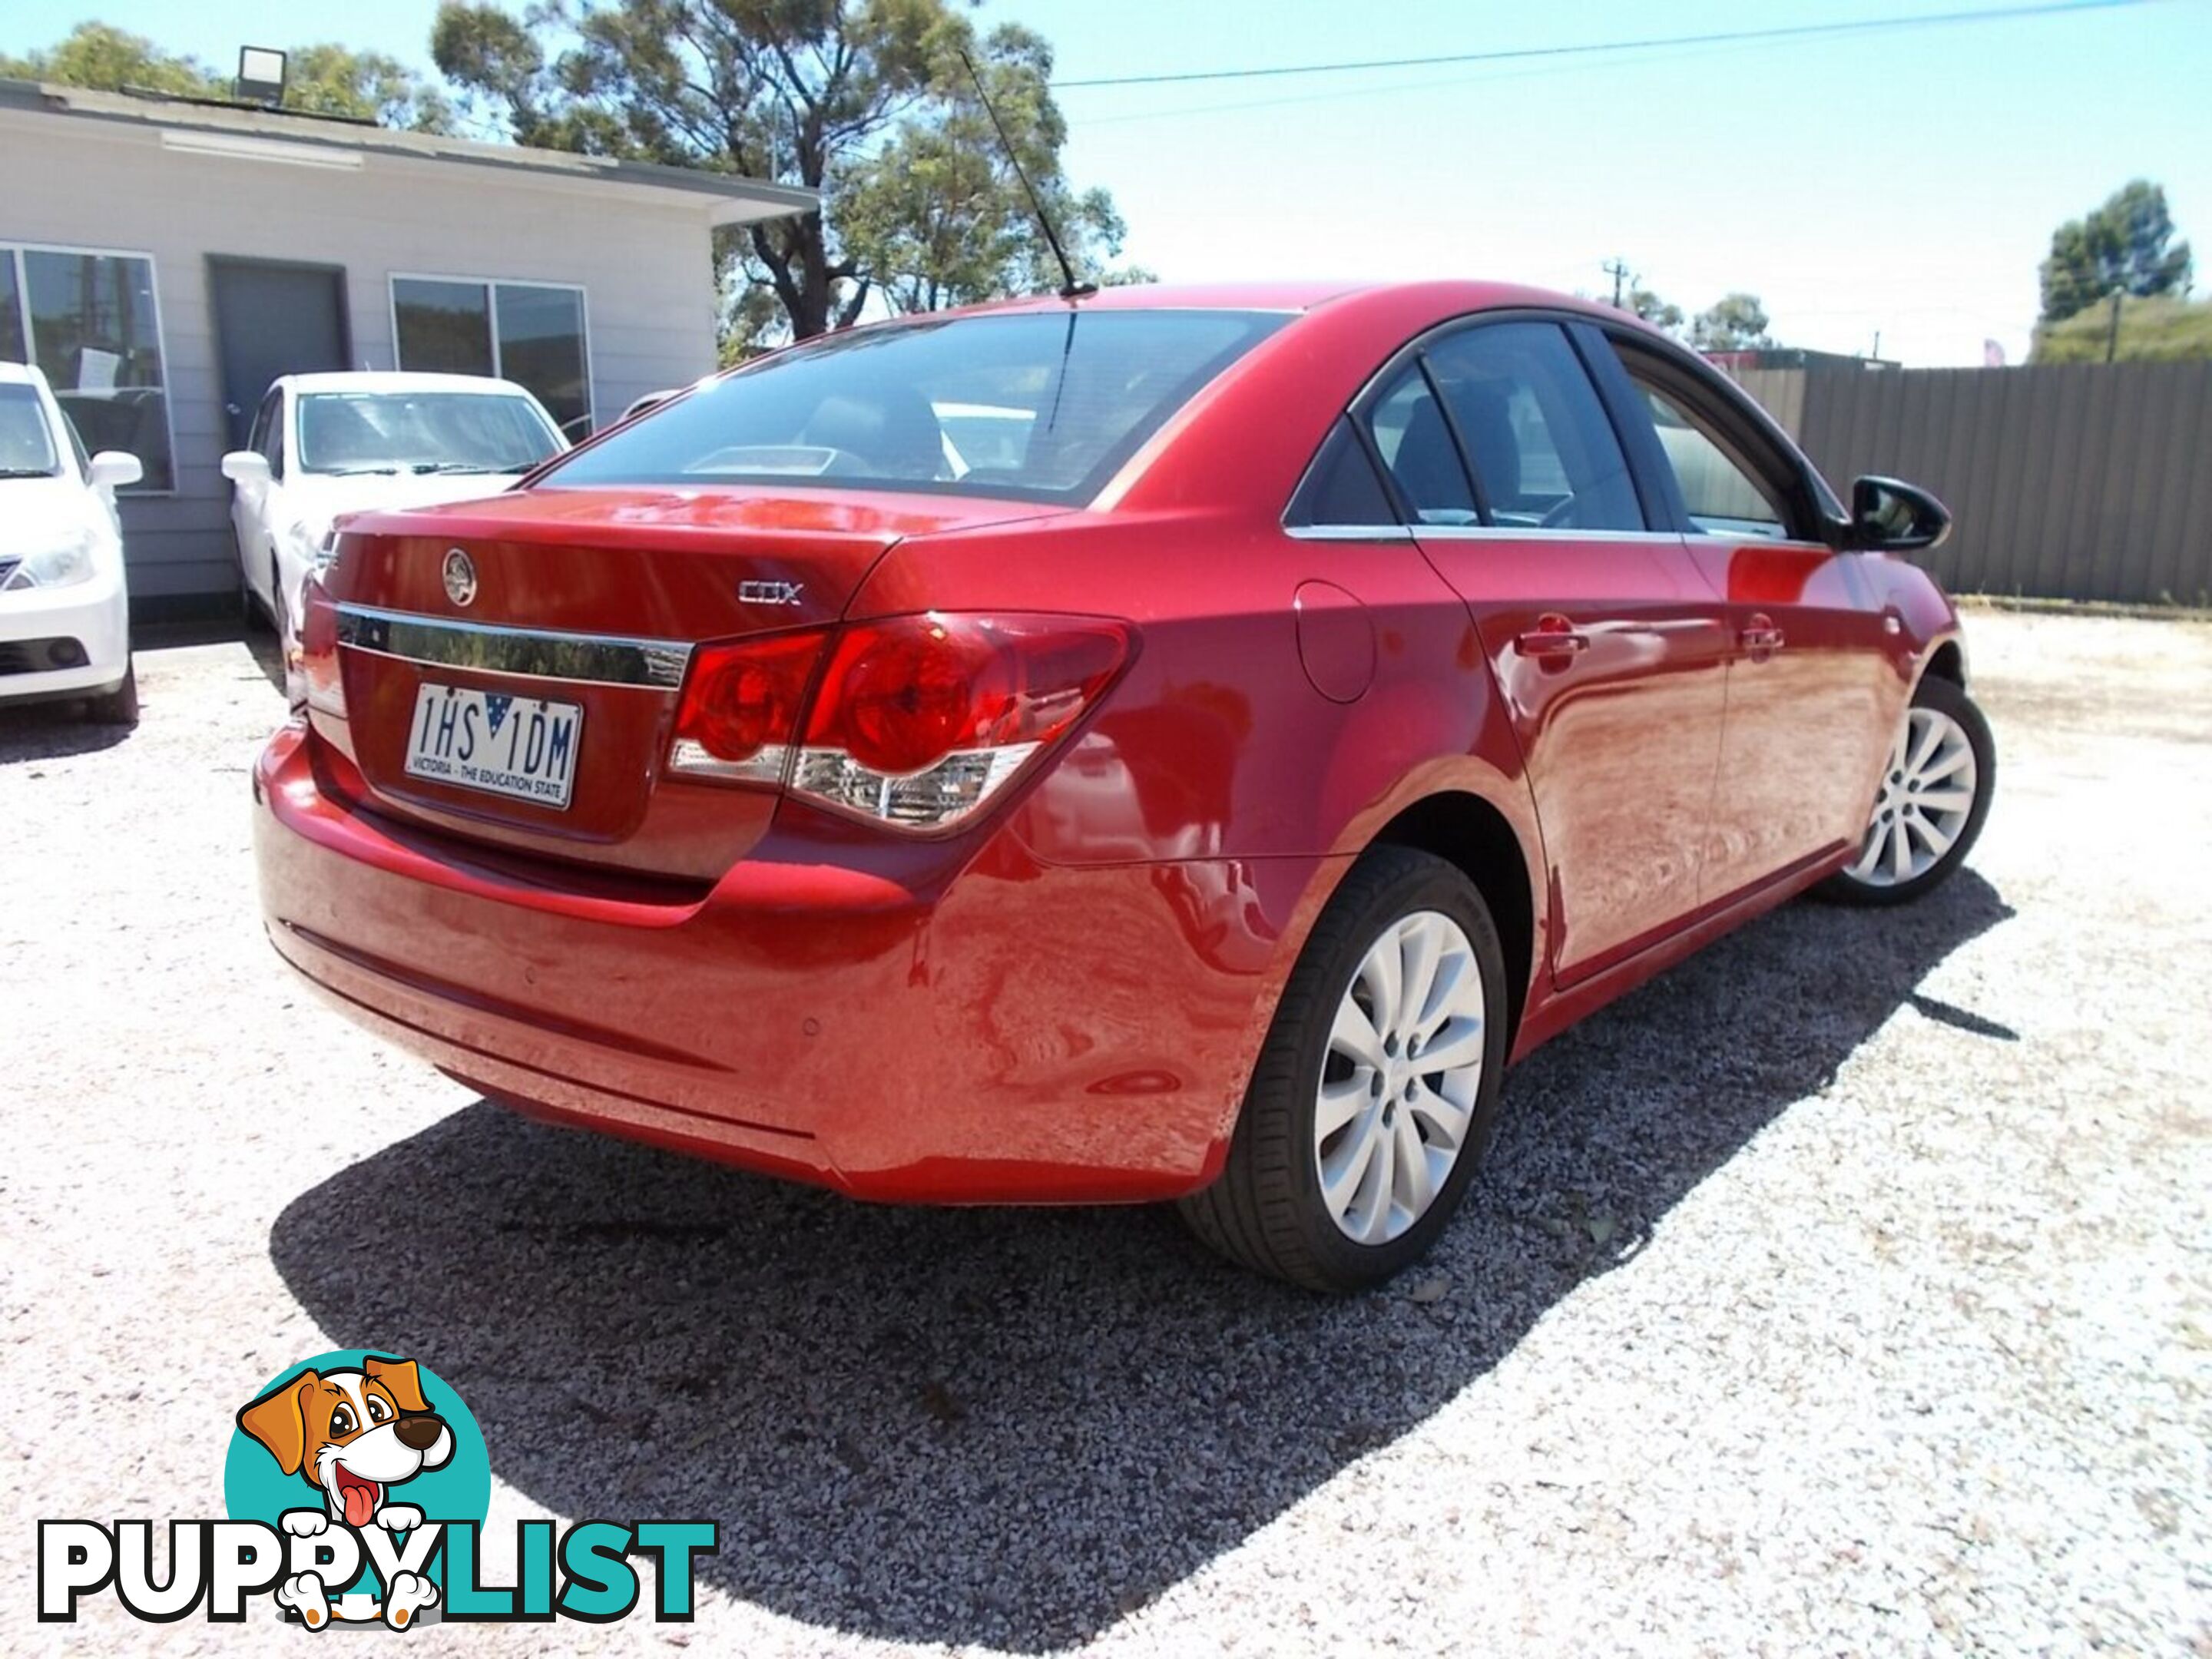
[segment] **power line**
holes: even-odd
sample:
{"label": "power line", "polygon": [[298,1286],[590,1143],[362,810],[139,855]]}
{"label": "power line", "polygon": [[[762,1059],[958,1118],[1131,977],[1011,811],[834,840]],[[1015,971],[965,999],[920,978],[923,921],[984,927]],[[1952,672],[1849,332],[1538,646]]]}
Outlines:
{"label": "power line", "polygon": [[[1181,121],[1209,115],[1270,109],[1479,85],[1489,87],[1505,82],[1577,72],[1575,62],[1537,62],[1516,67],[1494,65],[1415,80],[1393,80],[1260,99],[1244,99],[1233,102],[1161,107],[1083,118],[1085,131],[1107,126],[1167,120]],[[1788,48],[1788,43],[1753,41],[1729,46],[1655,52],[1639,60],[1645,64],[1676,62],[1701,57],[1743,56]]]}
{"label": "power line", "polygon": [[2139,7],[2154,0],[2046,0],[2043,3],[1911,16],[1859,20],[1714,33],[1408,58],[1055,81],[1053,91],[1291,76],[1602,54],[1664,48],[1778,41],[1937,27]]}

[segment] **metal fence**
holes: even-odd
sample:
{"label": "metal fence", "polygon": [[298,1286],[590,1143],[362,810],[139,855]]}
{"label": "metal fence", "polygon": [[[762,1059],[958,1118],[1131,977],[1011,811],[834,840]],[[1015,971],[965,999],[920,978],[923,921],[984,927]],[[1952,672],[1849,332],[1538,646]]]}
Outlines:
{"label": "metal fence", "polygon": [[1754,369],[1737,377],[1790,431],[1841,494],[1863,472],[1895,475],[1934,490],[1954,512],[1957,526],[1945,546],[1923,557],[1952,591],[2112,601],[2212,605],[2212,360],[1978,369]]}

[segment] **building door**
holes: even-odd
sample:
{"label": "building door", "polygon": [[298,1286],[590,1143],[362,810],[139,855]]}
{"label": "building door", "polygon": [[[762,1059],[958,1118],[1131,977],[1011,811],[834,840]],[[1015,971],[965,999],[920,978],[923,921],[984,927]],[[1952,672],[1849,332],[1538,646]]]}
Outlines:
{"label": "building door", "polygon": [[340,268],[210,256],[209,270],[214,327],[221,365],[227,449],[245,448],[255,413],[272,380],[283,374],[345,369],[350,365],[343,271]]}

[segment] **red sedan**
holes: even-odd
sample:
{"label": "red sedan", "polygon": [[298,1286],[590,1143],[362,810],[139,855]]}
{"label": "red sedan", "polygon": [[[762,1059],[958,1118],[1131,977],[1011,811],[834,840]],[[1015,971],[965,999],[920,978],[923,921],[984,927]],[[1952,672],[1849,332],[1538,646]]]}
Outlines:
{"label": "red sedan", "polygon": [[1771,421],[1702,361],[1616,312],[1526,289],[1437,283],[1364,289],[1127,289],[906,320],[806,343],[674,397],[489,500],[350,522],[306,618],[303,704],[257,769],[258,860],[270,937],[344,1010],[495,1101],[875,1199],[969,1203],[1178,1200],[1201,1236],[1243,1263],[1322,1289],[1371,1284],[1422,1254],[1459,1203],[1495,1120],[1506,1064],[1706,941],[1808,888],[1873,904],[1917,897],[1956,870],[1987,811],[1995,763],[1946,597],[1899,551],[1934,544],[1948,521],[1933,498],[1893,480],[1859,479],[1847,510]]}

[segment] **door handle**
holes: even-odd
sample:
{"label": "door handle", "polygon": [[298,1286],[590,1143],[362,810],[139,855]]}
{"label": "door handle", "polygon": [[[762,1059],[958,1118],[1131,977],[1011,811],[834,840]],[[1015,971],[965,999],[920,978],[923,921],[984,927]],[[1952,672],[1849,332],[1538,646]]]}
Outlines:
{"label": "door handle", "polygon": [[1534,628],[1517,635],[1515,642],[1517,651],[1526,657],[1558,659],[1575,656],[1587,650],[1590,642],[1587,635],[1575,629],[1569,619],[1563,616],[1548,614],[1539,617]]}
{"label": "door handle", "polygon": [[1762,657],[1782,648],[1784,643],[1784,633],[1765,615],[1753,617],[1740,634],[1740,644],[1745,652],[1755,657]]}

